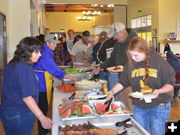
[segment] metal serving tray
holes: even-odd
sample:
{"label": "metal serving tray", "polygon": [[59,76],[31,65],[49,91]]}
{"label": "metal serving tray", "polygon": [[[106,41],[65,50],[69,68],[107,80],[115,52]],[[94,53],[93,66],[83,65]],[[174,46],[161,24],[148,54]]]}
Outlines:
{"label": "metal serving tray", "polygon": [[57,67],[59,67],[59,68],[63,70],[64,69],[68,69],[73,67],[71,66],[66,65],[62,65]]}
{"label": "metal serving tray", "polygon": [[120,127],[116,126],[116,123],[110,123],[94,124],[94,125],[101,128],[111,128],[117,130],[119,134],[117,135],[149,135],[149,133],[142,128],[133,118],[129,118],[131,119],[130,121],[132,125],[133,126],[128,128],[123,125]]}
{"label": "metal serving tray", "polygon": [[[91,120],[89,121],[93,121],[97,122],[96,121],[98,122],[100,118],[100,121],[104,121],[109,120],[109,121],[114,120],[112,121],[116,120],[117,117],[118,119],[122,117],[126,118],[127,117],[131,116],[132,114],[131,112],[127,113],[112,114],[110,115],[101,115],[97,114],[95,108],[93,106],[94,103],[97,102],[103,102],[106,100],[89,100],[88,105],[89,103],[90,107],[91,105],[94,113],[92,115],[79,117],[77,116],[72,116],[68,118],[63,118],[63,119],[59,117],[62,122],[65,123],[67,122],[68,123],[71,121],[75,122],[74,121],[85,123],[84,122]],[[118,106],[122,106],[125,107],[125,106],[122,102],[118,101],[114,102],[120,105]]]}
{"label": "metal serving tray", "polygon": [[[127,115],[129,115],[127,116],[132,115],[132,113],[128,111],[128,113],[120,113],[112,114],[108,114],[104,115],[106,114],[101,115],[96,112],[95,105],[96,102],[104,103],[106,101],[104,100],[89,100],[89,105],[93,107],[93,109],[96,113],[97,116],[105,119],[108,117],[114,116],[118,116],[122,117]],[[114,101],[111,103],[114,103],[120,107],[125,107],[126,108],[124,104],[120,101]]]}
{"label": "metal serving tray", "polygon": [[121,115],[116,116],[116,115],[111,116],[111,115],[108,117],[101,117],[97,115],[96,116],[92,116],[80,117],[76,117],[66,118],[62,120],[61,118],[61,120],[64,125],[80,124],[86,123],[88,121],[92,123],[105,123],[113,121],[114,122],[118,122],[119,120],[123,120],[130,117],[129,115],[125,115],[119,116]]}
{"label": "metal serving tray", "polygon": [[[98,118],[94,119],[82,120],[76,120],[68,121],[64,122],[64,126],[67,125],[71,125],[75,124],[75,125],[87,123],[88,121],[92,123],[94,125],[100,128],[110,128],[118,131],[118,134],[116,135],[149,135],[149,133],[140,126],[131,116],[127,116],[123,117],[117,116],[116,117],[112,116],[113,117],[109,117],[105,119]],[[120,126],[116,126],[118,122],[119,123],[123,123],[123,121],[127,121],[125,120],[129,119],[132,126],[130,127],[125,127],[124,125]],[[61,131],[59,131],[60,133],[61,135]],[[62,124],[61,126],[63,126]]]}
{"label": "metal serving tray", "polygon": [[76,74],[67,74],[70,75],[75,76],[79,79],[77,80],[88,79],[94,78],[93,77],[93,75],[87,72],[88,73]]}

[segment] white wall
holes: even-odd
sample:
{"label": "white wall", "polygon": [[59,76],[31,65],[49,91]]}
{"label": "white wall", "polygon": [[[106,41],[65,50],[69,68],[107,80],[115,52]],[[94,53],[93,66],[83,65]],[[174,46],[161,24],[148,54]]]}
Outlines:
{"label": "white wall", "polygon": [[116,6],[118,5],[114,6],[114,22],[121,22],[126,25],[127,24],[126,20],[127,20],[126,16],[127,18],[127,12],[126,14],[127,9],[126,11],[126,6]]}
{"label": "white wall", "polygon": [[9,29],[10,27],[9,36],[9,41],[8,55],[8,59],[12,58],[13,57],[13,53],[16,48],[16,46],[22,38],[26,36],[30,36],[30,0],[11,0],[9,3]]}
{"label": "white wall", "polygon": [[[180,43],[175,43],[177,44],[173,43],[169,43],[169,44],[172,52],[173,50],[174,54],[179,53],[180,55]],[[163,53],[164,49],[164,45],[162,43],[160,46],[160,52]]]}

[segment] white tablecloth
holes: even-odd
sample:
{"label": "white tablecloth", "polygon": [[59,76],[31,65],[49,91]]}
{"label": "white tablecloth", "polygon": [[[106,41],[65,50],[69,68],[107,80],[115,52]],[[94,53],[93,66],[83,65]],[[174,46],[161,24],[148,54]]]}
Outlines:
{"label": "white tablecloth", "polygon": [[56,89],[56,86],[61,84],[61,81],[55,78],[54,79],[54,84],[53,99],[52,114],[52,119],[53,123],[52,128],[52,135],[58,135],[58,126],[63,124],[61,120],[60,120],[58,107],[60,103],[61,104],[62,103],[62,99],[66,97],[68,97],[72,94],[71,92],[67,93],[68,92],[62,92]]}

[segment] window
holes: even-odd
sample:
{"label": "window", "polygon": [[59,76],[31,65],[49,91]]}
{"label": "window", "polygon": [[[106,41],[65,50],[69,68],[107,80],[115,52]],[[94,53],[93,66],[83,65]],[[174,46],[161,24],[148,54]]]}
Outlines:
{"label": "window", "polygon": [[149,44],[152,43],[152,34],[151,30],[152,20],[152,16],[150,15],[146,15],[141,17],[131,19],[131,28],[135,30],[138,34],[139,37],[141,37],[146,40]]}

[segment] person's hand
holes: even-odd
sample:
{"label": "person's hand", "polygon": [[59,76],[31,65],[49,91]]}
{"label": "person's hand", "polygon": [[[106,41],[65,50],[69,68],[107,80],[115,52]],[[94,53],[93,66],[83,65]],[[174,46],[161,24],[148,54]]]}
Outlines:
{"label": "person's hand", "polygon": [[112,90],[110,91],[109,92],[105,100],[107,101],[111,99],[109,98],[112,98],[114,95]]}
{"label": "person's hand", "polygon": [[77,80],[78,82],[78,78],[76,76],[68,75],[67,74],[63,77],[69,79],[76,82]]}
{"label": "person's hand", "polygon": [[98,67],[93,70],[93,74],[95,74],[95,75],[99,74],[100,70],[100,67]]}
{"label": "person's hand", "polygon": [[45,129],[51,129],[52,127],[52,123],[51,119],[47,117],[44,115],[43,115],[38,118],[41,123],[42,127]]}
{"label": "person's hand", "polygon": [[153,93],[154,97],[154,98],[158,98],[159,94],[159,93],[158,89],[154,89]]}

